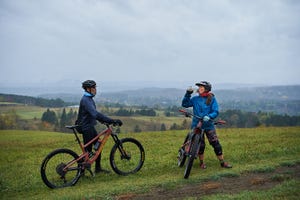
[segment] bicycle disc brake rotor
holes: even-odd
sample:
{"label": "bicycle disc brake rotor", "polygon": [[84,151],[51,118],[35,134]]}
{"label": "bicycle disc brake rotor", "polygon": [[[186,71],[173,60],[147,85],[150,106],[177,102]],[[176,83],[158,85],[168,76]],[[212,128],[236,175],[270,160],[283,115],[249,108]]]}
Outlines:
{"label": "bicycle disc brake rotor", "polygon": [[67,173],[63,170],[66,166],[67,165],[63,163],[59,163],[61,164],[58,164],[56,168],[56,172],[62,177]]}
{"label": "bicycle disc brake rotor", "polygon": [[181,161],[185,153],[183,149],[181,147],[178,152],[178,157],[177,155],[178,161]]}

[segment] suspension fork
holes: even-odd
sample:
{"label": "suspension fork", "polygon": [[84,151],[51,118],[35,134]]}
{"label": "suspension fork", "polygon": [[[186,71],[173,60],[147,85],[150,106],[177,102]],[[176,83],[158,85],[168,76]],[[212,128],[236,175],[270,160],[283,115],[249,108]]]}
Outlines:
{"label": "suspension fork", "polygon": [[111,135],[114,141],[117,146],[117,147],[119,150],[122,156],[120,157],[128,159],[130,158],[127,154],[125,150],[123,148],[122,143],[116,134],[113,134]]}

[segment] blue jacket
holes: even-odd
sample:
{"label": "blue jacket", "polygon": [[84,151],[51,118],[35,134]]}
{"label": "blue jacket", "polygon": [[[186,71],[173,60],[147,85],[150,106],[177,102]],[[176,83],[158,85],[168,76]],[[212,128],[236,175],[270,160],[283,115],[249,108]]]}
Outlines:
{"label": "blue jacket", "polygon": [[80,102],[78,117],[78,124],[81,125],[82,130],[86,130],[96,125],[96,120],[99,120],[97,121],[102,122],[113,123],[113,120],[110,118],[102,114],[96,110],[96,106],[94,101],[93,98],[94,97],[92,94],[85,92]]}
{"label": "blue jacket", "polygon": [[[193,107],[193,114],[198,116],[202,118],[205,116],[209,116],[211,119],[215,119],[218,116],[219,112],[218,104],[216,99],[213,95],[212,98],[211,104],[207,105],[206,104],[207,97],[205,97],[199,96],[201,95],[191,97],[191,95],[187,93],[186,93],[182,101],[182,106],[186,108],[191,107]],[[202,128],[205,129],[210,130],[215,129],[212,121],[207,121],[209,122],[203,122]],[[193,117],[191,128],[195,128],[197,125],[199,121],[197,118]]]}

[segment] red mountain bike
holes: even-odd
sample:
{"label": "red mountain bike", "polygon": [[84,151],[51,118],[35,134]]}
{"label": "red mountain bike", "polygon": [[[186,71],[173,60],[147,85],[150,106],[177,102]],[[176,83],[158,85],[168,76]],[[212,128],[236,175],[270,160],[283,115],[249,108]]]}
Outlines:
{"label": "red mountain bike", "polygon": [[[102,151],[109,137],[111,136],[115,143],[110,152],[110,165],[115,172],[120,175],[126,175],[138,172],[142,168],[145,158],[145,154],[144,149],[140,142],[133,138],[128,138],[118,139],[118,131],[114,131],[113,126],[108,124],[105,124],[107,128],[100,133],[88,143],[84,145],[79,138],[76,129],[77,125],[72,126],[68,126],[65,128],[72,129],[76,139],[82,151],[80,155],[69,149],[58,149],[48,154],[41,164],[41,176],[44,183],[50,188],[60,188],[75,185],[86,170],[90,172],[93,177],[94,175],[91,169],[91,165],[98,157]],[[85,148],[96,141],[97,139],[100,144],[99,148],[93,153],[85,151]]]}
{"label": "red mountain bike", "polygon": [[[178,152],[178,165],[179,167],[183,167],[187,157],[188,159],[184,173],[184,177],[186,180],[189,176],[193,165],[194,159],[196,159],[200,146],[200,141],[203,139],[204,135],[204,129],[200,128],[202,127],[203,120],[202,118],[182,109],[178,111],[182,113],[187,117],[191,117],[191,116],[195,117],[200,120],[199,121],[198,125],[197,123],[196,129],[195,127],[192,132],[188,133],[183,143]],[[217,120],[219,121],[214,122],[213,121],[214,125],[218,125],[225,124],[226,122],[222,120]]]}

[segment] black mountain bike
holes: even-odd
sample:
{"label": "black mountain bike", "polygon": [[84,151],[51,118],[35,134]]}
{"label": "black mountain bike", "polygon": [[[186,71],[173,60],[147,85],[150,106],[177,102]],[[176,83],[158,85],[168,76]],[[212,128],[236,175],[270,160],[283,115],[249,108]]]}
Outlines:
{"label": "black mountain bike", "polygon": [[[200,145],[200,141],[203,139],[204,135],[204,129],[200,128],[202,127],[203,120],[202,118],[191,113],[186,110],[182,109],[178,111],[182,113],[187,117],[191,117],[191,116],[195,117],[200,120],[199,121],[198,125],[197,123],[196,129],[195,127],[192,132],[188,133],[183,143],[178,152],[178,165],[179,167],[183,167],[187,158],[189,158],[188,159],[184,173],[184,177],[186,180],[189,176],[193,165],[194,159],[196,159],[199,151]],[[218,125],[225,124],[226,122],[222,120],[217,120],[219,121],[214,122],[213,121],[214,125]]]}

